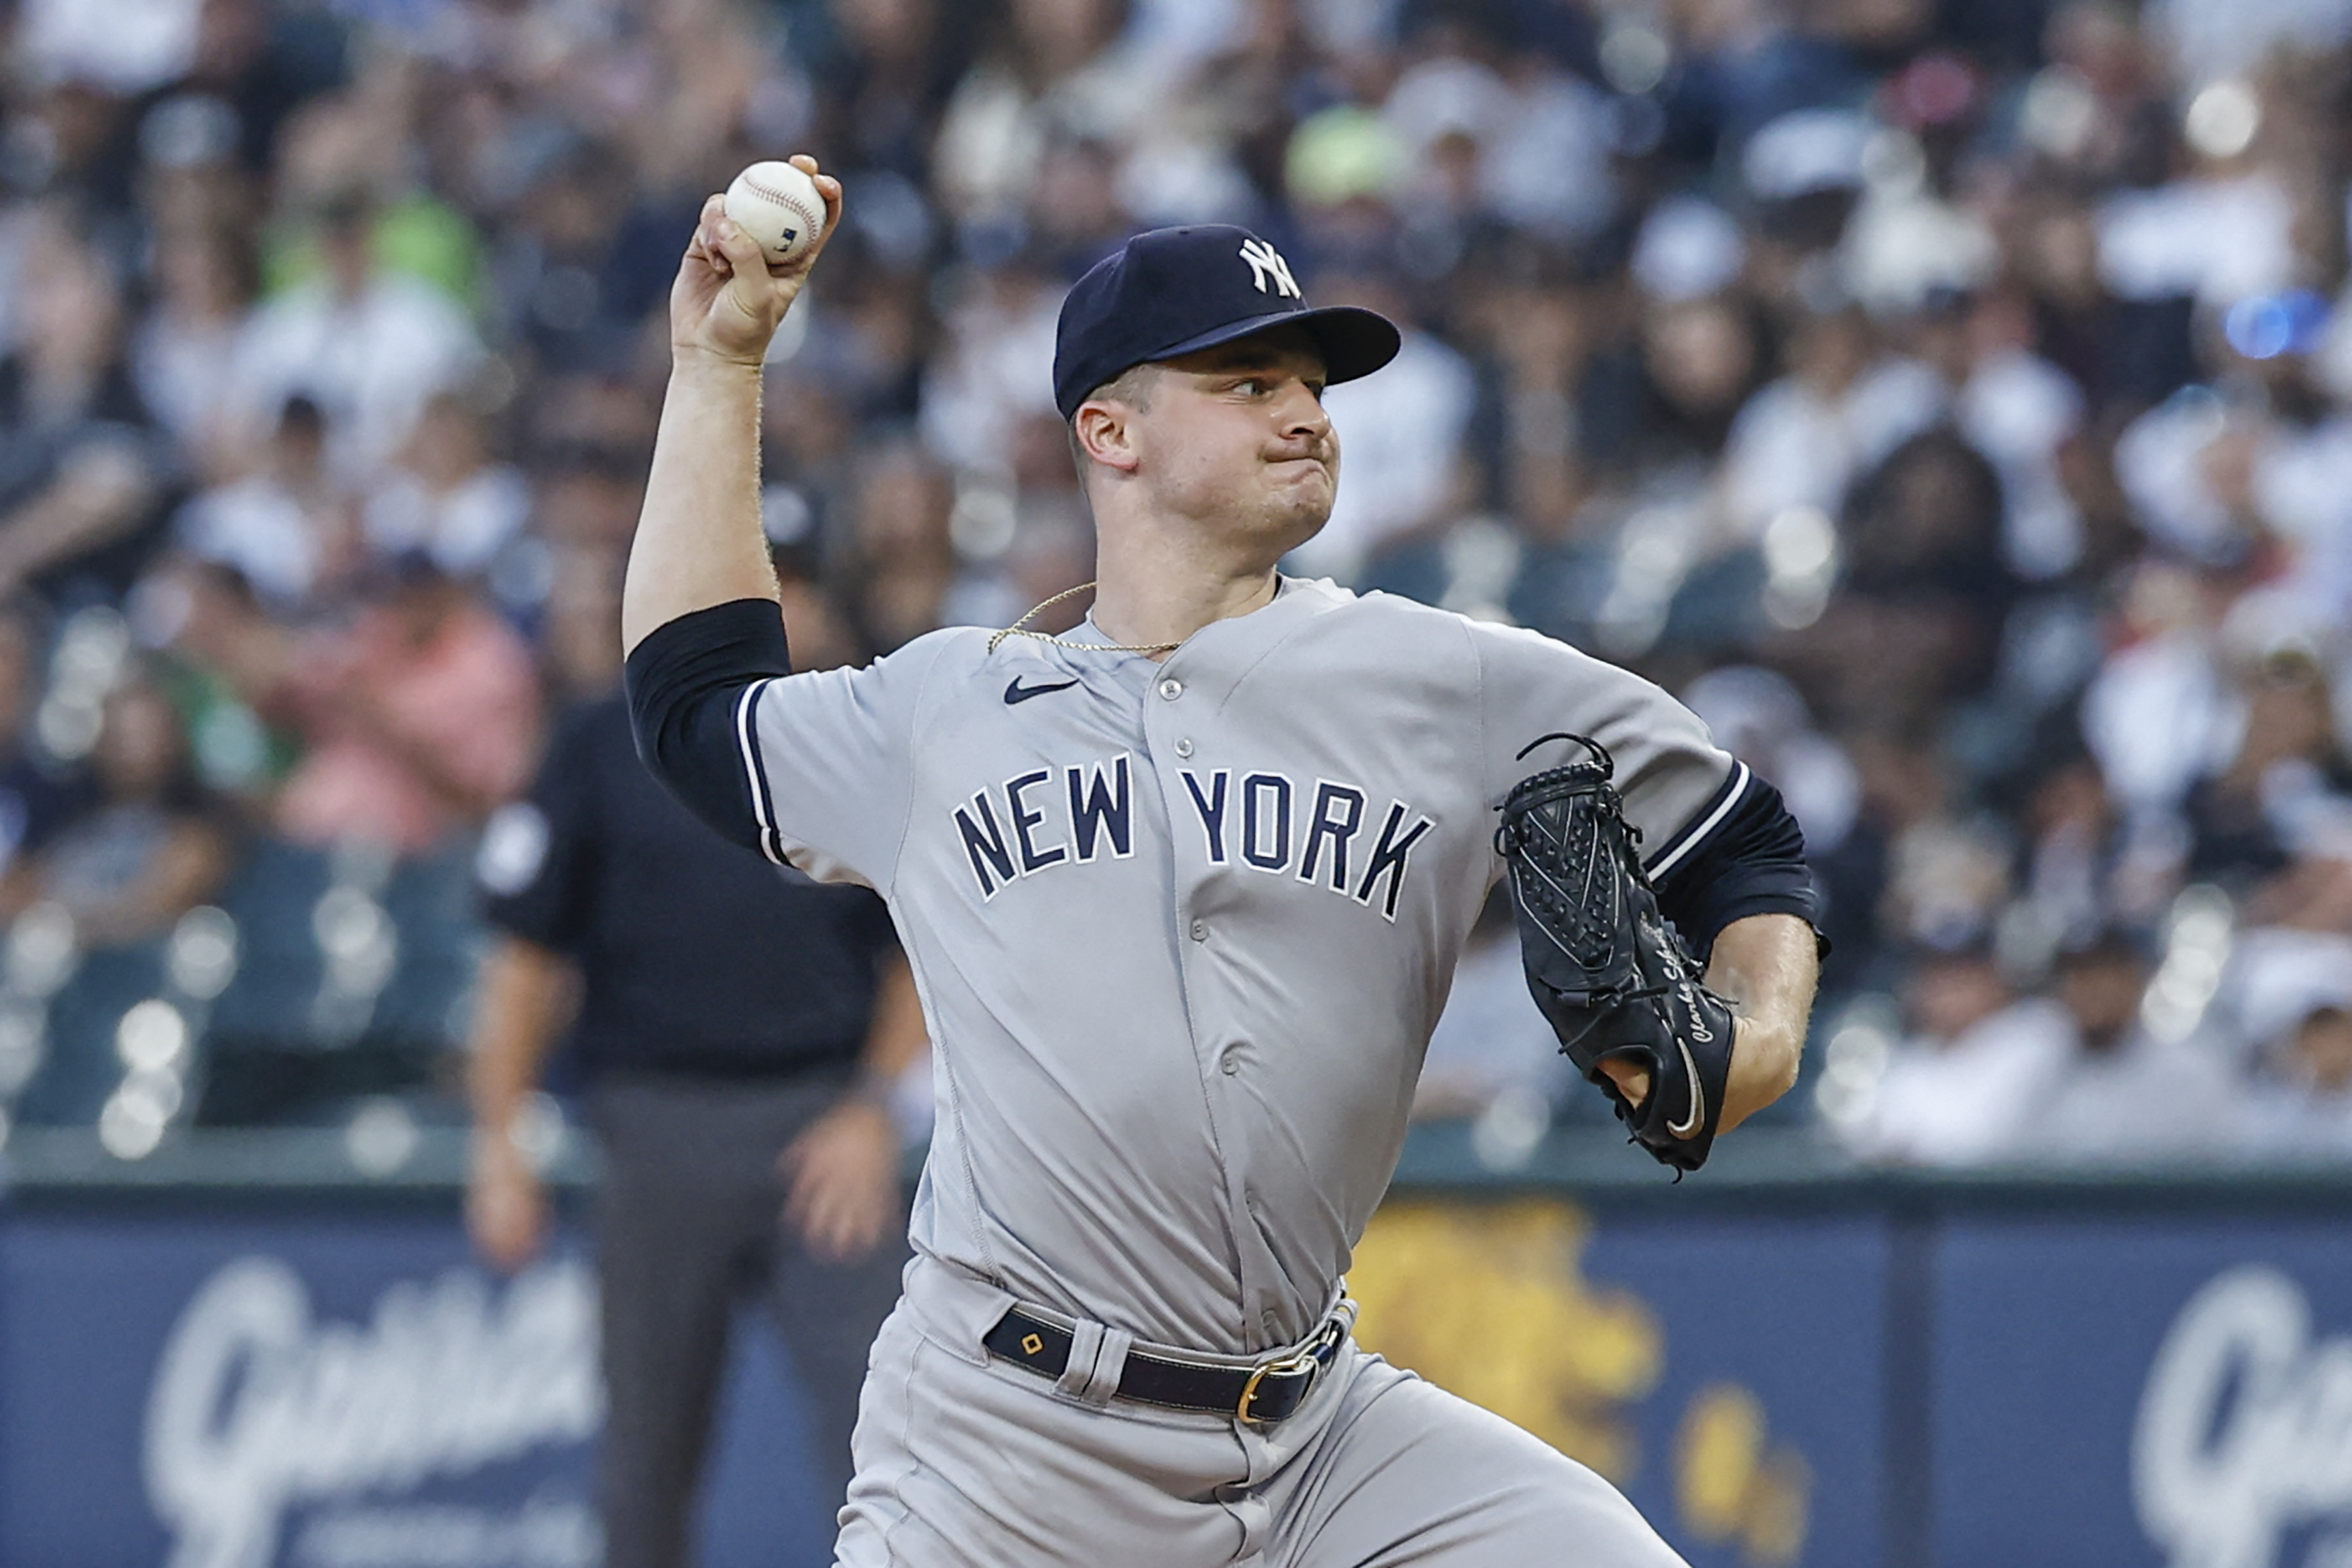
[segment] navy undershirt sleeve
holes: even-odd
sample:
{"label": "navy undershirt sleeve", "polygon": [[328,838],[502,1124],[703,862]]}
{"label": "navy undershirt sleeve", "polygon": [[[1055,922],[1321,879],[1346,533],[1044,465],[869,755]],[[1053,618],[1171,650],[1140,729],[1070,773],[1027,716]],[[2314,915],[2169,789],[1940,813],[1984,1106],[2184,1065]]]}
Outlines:
{"label": "navy undershirt sleeve", "polygon": [[648,769],[686,807],[729,840],[757,851],[762,846],[746,758],[751,737],[739,724],[739,710],[748,687],[792,673],[781,609],[773,600],[756,598],[732,601],[677,617],[643,638],[625,660],[625,679],[636,752]]}
{"label": "navy undershirt sleeve", "polygon": [[1738,919],[1767,912],[1793,913],[1819,930],[1820,899],[1804,856],[1803,834],[1775,787],[1750,773],[1741,796],[1723,820],[1655,882],[1660,910],[1703,962],[1721,931]]}

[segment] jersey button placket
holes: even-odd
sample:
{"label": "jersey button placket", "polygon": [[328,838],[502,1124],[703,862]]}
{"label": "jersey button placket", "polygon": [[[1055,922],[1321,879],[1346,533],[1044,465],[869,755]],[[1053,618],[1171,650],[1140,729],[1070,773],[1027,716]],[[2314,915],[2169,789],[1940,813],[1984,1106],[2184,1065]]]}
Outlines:
{"label": "jersey button placket", "polygon": [[[1216,1043],[1223,1030],[1233,1026],[1231,977],[1220,973],[1213,951],[1208,948],[1210,921],[1188,911],[1205,892],[1203,876],[1186,869],[1177,877],[1175,912],[1184,933],[1200,952],[1181,953],[1180,963],[1213,1144],[1224,1185],[1230,1222],[1239,1228],[1253,1225],[1238,1185],[1239,1173],[1230,1162],[1244,1153],[1253,1142],[1246,1108],[1252,1097],[1241,1092],[1243,1056],[1239,1042]],[[1169,707],[1167,720],[1155,721],[1155,708],[1147,699],[1142,715],[1147,744],[1160,764],[1163,788],[1171,803],[1183,803],[1185,786],[1179,769],[1168,758],[1189,762],[1199,748],[1196,724],[1194,735],[1171,735],[1176,725],[1172,705],[1186,695],[1187,680],[1165,672],[1149,689]],[[1211,675],[1201,701],[1217,709],[1223,682]],[[1265,1288],[1240,1280],[1244,1304],[1258,1299]],[[1202,868],[1211,879],[1223,863],[1220,858]]]}
{"label": "jersey button placket", "polygon": [[[1183,681],[1176,678],[1168,677],[1158,683],[1155,690],[1163,700],[1172,701],[1181,697],[1184,689]],[[1205,921],[1195,918],[1189,922],[1188,934],[1193,942],[1205,942],[1210,933]],[[1173,752],[1180,758],[1189,758],[1193,754],[1194,745],[1190,737],[1179,737],[1172,744]]]}

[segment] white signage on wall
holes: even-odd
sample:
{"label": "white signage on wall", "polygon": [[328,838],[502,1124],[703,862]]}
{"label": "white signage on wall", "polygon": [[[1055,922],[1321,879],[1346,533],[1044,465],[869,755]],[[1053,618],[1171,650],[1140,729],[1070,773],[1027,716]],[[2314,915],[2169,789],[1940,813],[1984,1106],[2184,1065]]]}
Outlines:
{"label": "white signage on wall", "polygon": [[[2184,1305],[2156,1357],[2142,1398],[2133,1440],[2132,1476],[2140,1523],[2175,1568],[2273,1568],[2287,1531],[2336,1520],[2352,1525],[2352,1338],[2312,1339],[2309,1302],[2296,1281],[2272,1267],[2243,1266],[2218,1275]],[[2318,1542],[2311,1561],[2334,1561],[2347,1543],[2341,1536]]]}
{"label": "white signage on wall", "polygon": [[223,1267],[190,1300],[161,1355],[146,1415],[144,1471],[151,1503],[175,1540],[169,1568],[268,1568],[289,1510],[340,1506],[311,1520],[292,1556],[320,1568],[370,1568],[426,1560],[459,1568],[593,1568],[601,1548],[584,1503],[539,1498],[506,1513],[398,1500],[430,1479],[457,1478],[546,1445],[578,1444],[595,1434],[604,1412],[596,1357],[596,1300],[593,1275],[576,1259],[539,1264],[495,1292],[478,1273],[453,1269],[433,1282],[399,1281],[382,1292],[365,1325],[316,1320],[302,1279],[282,1260],[255,1255]]}

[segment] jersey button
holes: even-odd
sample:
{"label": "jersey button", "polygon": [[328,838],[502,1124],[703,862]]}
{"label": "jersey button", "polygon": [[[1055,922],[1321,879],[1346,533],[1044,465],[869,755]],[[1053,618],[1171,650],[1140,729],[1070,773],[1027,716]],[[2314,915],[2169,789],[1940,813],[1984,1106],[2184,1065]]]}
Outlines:
{"label": "jersey button", "polygon": [[1183,689],[1182,682],[1173,678],[1162,679],[1157,688],[1159,694],[1163,700],[1173,700],[1180,697]]}
{"label": "jersey button", "polygon": [[1208,935],[1208,929],[1204,921],[1193,920],[1190,926],[1190,937],[1196,942],[1204,942]]}
{"label": "jersey button", "polygon": [[1238,1043],[1227,1047],[1222,1053],[1219,1065],[1221,1072],[1228,1076],[1235,1075],[1239,1072],[1242,1061],[1243,1048]]}
{"label": "jersey button", "polygon": [[1174,744],[1175,754],[1181,758],[1189,758],[1193,754],[1194,745],[1189,738],[1179,738]]}

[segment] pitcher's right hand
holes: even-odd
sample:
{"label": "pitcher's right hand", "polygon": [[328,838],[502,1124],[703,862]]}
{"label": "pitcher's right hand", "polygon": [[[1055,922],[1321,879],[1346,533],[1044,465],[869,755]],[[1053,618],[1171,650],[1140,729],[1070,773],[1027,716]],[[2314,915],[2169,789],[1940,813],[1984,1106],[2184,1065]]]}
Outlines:
{"label": "pitcher's right hand", "polygon": [[692,359],[756,368],[763,362],[769,344],[818,257],[839,226],[844,200],[839,181],[819,172],[815,159],[802,153],[789,161],[813,177],[827,210],[824,232],[807,252],[787,262],[770,266],[759,244],[725,215],[721,195],[706,199],[693,240],[682,260],[670,296],[671,339],[674,363],[683,366]]}

